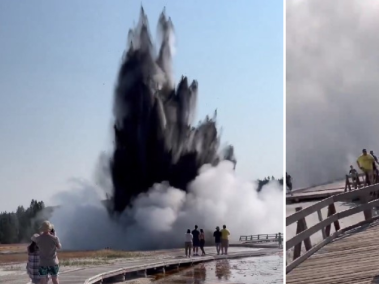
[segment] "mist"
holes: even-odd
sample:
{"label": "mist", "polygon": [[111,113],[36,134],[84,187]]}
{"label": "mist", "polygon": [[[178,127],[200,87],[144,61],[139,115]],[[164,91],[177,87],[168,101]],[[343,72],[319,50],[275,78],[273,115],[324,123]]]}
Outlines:
{"label": "mist", "polygon": [[286,151],[287,170],[293,178],[294,187],[305,187],[343,178],[352,163],[356,168],[356,160],[364,147],[368,150],[379,151],[379,135],[376,128],[379,111],[377,107],[379,102],[379,35],[377,31],[379,24],[379,3],[375,1],[318,0],[298,1],[287,1],[286,62],[287,105],[286,114]]}
{"label": "mist", "polygon": [[[155,184],[148,192],[139,194],[132,204],[120,215],[110,215],[102,201],[101,190],[91,183],[77,180],[70,191],[62,192],[53,197],[54,203],[65,204],[55,209],[51,220],[62,243],[63,249],[76,250],[91,250],[109,247],[113,249],[136,250],[175,248],[183,245],[185,231],[197,225],[208,233],[212,233],[217,226],[221,226],[225,224],[230,231],[232,241],[238,241],[240,235],[275,233],[281,232],[283,227],[283,193],[282,186],[276,181],[267,184],[259,194],[256,184],[239,178],[233,169],[234,163],[227,161],[223,161],[216,166],[205,165],[201,168],[198,176],[189,185],[187,192],[171,187],[167,183]],[[212,245],[215,240],[207,238],[206,245]]]}
{"label": "mist", "polygon": [[211,118],[207,117],[194,126],[198,88],[197,80],[188,85],[188,78],[182,77],[176,88],[172,68],[172,58],[174,51],[174,31],[172,21],[162,13],[158,25],[158,49],[153,44],[145,11],[141,9],[139,22],[129,33],[127,50],[123,58],[116,83],[113,108],[114,130],[113,153],[101,153],[98,167],[93,181],[72,180],[71,190],[60,193],[53,198],[53,203],[62,205],[55,209],[50,219],[55,227],[64,249],[75,250],[89,250],[106,248],[132,250],[144,250],[182,247],[186,230],[197,225],[207,233],[207,245],[213,244],[212,234],[216,227],[226,225],[231,233],[231,241],[238,241],[241,235],[281,233],[283,226],[283,187],[276,181],[271,182],[258,193],[257,184],[240,179],[235,172],[236,160],[233,146],[220,147],[220,135],[216,126],[216,114]]}

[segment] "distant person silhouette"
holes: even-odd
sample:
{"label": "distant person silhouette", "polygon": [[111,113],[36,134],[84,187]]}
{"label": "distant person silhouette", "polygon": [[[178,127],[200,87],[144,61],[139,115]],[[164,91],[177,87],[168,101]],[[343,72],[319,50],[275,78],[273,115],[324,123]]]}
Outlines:
{"label": "distant person silhouette", "polygon": [[199,226],[195,225],[195,229],[192,231],[193,239],[193,254],[194,256],[198,256],[199,254],[198,255],[198,250],[200,245],[200,241],[199,238],[200,232],[198,231],[198,227]]}
{"label": "distant person silhouette", "polygon": [[350,165],[350,169],[349,174],[351,175],[352,179],[355,184],[355,188],[356,188],[360,185],[359,176],[358,172],[357,171],[353,166],[354,165]]}
{"label": "distant person silhouette", "polygon": [[223,225],[223,229],[221,231],[221,253],[227,255],[229,243],[229,239],[230,233],[226,228],[226,225]]}
{"label": "distant person silhouette", "polygon": [[376,155],[374,153],[372,149],[370,152],[370,154],[374,159],[373,165],[373,169],[375,177],[375,181],[377,182],[378,180],[379,172],[376,164],[378,164],[378,159]]}
{"label": "distant person silhouette", "polygon": [[292,195],[292,178],[286,171],[286,185],[288,190],[291,195]]}
{"label": "distant person silhouette", "polygon": [[218,226],[217,225],[216,230],[213,234],[215,240],[215,244],[217,253],[218,256],[220,254],[220,250],[221,238],[221,232]]}
{"label": "distant person silhouette", "polygon": [[186,257],[191,257],[191,253],[193,241],[193,235],[191,233],[190,229],[188,229],[186,234],[185,235],[185,251]]}
{"label": "distant person silhouette", "polygon": [[199,242],[200,240],[200,248],[202,252],[202,256],[206,255],[205,250],[204,252],[205,240],[205,235],[203,229],[200,229]]}

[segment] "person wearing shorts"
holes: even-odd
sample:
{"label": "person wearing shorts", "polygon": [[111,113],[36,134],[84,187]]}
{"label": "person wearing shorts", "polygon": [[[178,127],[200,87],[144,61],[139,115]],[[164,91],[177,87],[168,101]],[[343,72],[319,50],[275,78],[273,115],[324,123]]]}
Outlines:
{"label": "person wearing shorts", "polygon": [[223,225],[223,229],[221,231],[221,253],[227,255],[228,248],[229,244],[229,240],[230,232],[226,229],[226,225]]}
{"label": "person wearing shorts", "polygon": [[47,284],[49,275],[50,275],[54,284],[59,284],[58,276],[59,270],[59,261],[57,255],[57,249],[61,249],[61,245],[59,239],[55,234],[51,232],[53,228],[52,224],[48,221],[44,221],[41,226],[40,233],[39,235],[37,234],[32,237],[32,241],[36,243],[39,249],[39,256],[40,260],[39,265],[40,284]]}
{"label": "person wearing shorts", "polygon": [[359,158],[358,156],[357,163],[358,167],[365,173],[366,179],[366,184],[369,185],[373,183],[373,163],[375,163],[375,158],[370,155],[367,154],[367,150],[365,149],[362,150],[362,154]]}
{"label": "person wearing shorts", "polygon": [[199,254],[198,255],[198,251],[200,244],[200,242],[199,237],[200,233],[198,229],[198,227],[199,226],[195,225],[195,229],[192,231],[193,239],[193,254],[194,256],[198,256]]}

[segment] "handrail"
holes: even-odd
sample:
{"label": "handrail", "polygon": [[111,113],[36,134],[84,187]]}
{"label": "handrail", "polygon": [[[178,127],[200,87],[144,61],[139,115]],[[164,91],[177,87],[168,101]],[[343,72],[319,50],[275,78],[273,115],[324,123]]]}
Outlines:
{"label": "handrail", "polygon": [[[335,195],[327,198],[306,208],[302,209],[286,218],[286,227],[296,222],[297,222],[297,235],[286,241],[286,251],[294,247],[295,247],[293,259],[293,262],[287,265],[287,273],[289,272],[316,251],[339,235],[337,234],[345,229],[340,230],[339,220],[363,211],[364,215],[366,221],[373,220],[372,215],[372,208],[378,206],[379,206],[379,199],[374,195],[379,196],[379,184],[376,184],[348,192]],[[334,202],[351,201],[358,198],[363,204],[354,207],[337,213],[335,210]],[[307,229],[305,218],[311,214],[318,212],[320,222]],[[322,231],[324,240],[322,243],[312,248],[310,237],[318,231]],[[321,209],[322,209],[328,206],[328,215],[326,219],[322,220]],[[303,241],[305,245],[307,252],[305,255],[301,256],[301,245]],[[336,231],[337,232],[330,237],[330,230],[333,223]]]}
{"label": "handrail", "polygon": [[287,217],[286,218],[286,226],[288,226],[295,222],[299,221],[299,219],[303,218],[318,211],[327,206],[335,202],[349,201],[358,197],[364,196],[373,191],[379,190],[379,184],[369,186],[349,192],[337,194],[322,200],[293,214]]}
{"label": "handrail", "polygon": [[278,239],[280,235],[281,236],[283,235],[280,233],[278,234],[266,234],[250,235],[246,235],[240,236],[239,242],[240,241],[255,241],[253,240],[260,241],[273,241]]}
{"label": "handrail", "polygon": [[251,240],[261,240],[274,239],[278,238],[278,234],[257,234],[259,235],[254,235],[240,236],[240,241]]}

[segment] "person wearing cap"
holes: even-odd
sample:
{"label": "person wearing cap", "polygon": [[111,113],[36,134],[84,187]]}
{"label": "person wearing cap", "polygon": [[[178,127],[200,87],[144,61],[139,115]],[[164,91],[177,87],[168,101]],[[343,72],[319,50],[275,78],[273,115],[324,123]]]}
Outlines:
{"label": "person wearing cap", "polygon": [[358,167],[365,173],[366,179],[366,184],[368,185],[372,184],[373,180],[373,163],[375,163],[375,160],[373,156],[367,154],[367,150],[365,149],[362,150],[362,155],[358,157],[357,162]]}
{"label": "person wearing cap", "polygon": [[216,230],[213,234],[215,240],[216,250],[218,255],[220,254],[220,250],[221,238],[221,232],[218,226],[217,225]]}
{"label": "person wearing cap", "polygon": [[59,261],[57,255],[57,249],[61,249],[61,244],[58,237],[50,232],[54,229],[52,224],[48,221],[44,221],[41,226],[40,231],[40,235],[36,234],[32,236],[31,240],[36,243],[39,249],[39,255],[40,259],[39,266],[40,284],[46,284],[48,281],[48,276],[51,275],[52,281],[55,284],[59,283],[58,277],[59,267]]}

